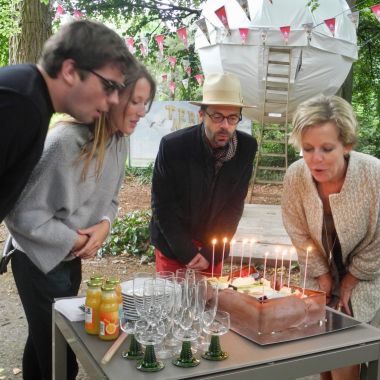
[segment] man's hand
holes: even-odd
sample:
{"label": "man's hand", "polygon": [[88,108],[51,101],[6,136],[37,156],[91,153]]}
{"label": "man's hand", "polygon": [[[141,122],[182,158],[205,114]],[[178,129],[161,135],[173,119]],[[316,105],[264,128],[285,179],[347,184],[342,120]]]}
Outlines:
{"label": "man's hand", "polygon": [[320,290],[325,292],[326,294],[326,304],[330,304],[329,303],[331,299],[331,293],[333,284],[333,280],[332,276],[330,272],[327,273],[322,275],[317,278]]}
{"label": "man's hand", "polygon": [[344,312],[349,315],[352,315],[351,312],[349,305],[349,301],[352,293],[352,291],[358,283],[360,281],[356,277],[351,274],[352,273],[347,272],[347,273],[343,278],[340,284],[340,305],[343,309],[343,313]]}
{"label": "man's hand", "polygon": [[209,263],[207,259],[199,253],[186,265],[187,268],[197,270],[204,270],[208,268],[209,267]]}
{"label": "man's hand", "polygon": [[109,232],[110,226],[109,222],[106,220],[104,220],[99,223],[85,229],[80,229],[76,232],[81,236],[87,236],[88,239],[85,245],[79,249],[73,251],[73,255],[82,259],[88,259],[94,257],[106,238],[107,238]]}

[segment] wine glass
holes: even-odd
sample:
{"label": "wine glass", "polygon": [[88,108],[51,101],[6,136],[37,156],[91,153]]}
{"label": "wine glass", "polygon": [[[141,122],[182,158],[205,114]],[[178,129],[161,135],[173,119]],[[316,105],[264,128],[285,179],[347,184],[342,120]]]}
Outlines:
{"label": "wine glass", "polygon": [[121,315],[120,322],[120,327],[122,331],[128,334],[131,338],[129,348],[128,350],[122,352],[122,358],[127,359],[134,360],[143,358],[144,353],[143,353],[141,345],[136,339],[134,334],[135,332],[135,325],[136,321],[130,319],[127,312],[123,311]]}
{"label": "wine glass", "polygon": [[149,279],[153,279],[153,277],[152,273],[144,272],[136,272],[133,276],[133,296],[135,309],[139,319],[145,319],[145,312],[143,300],[144,282]]}
{"label": "wine glass", "polygon": [[193,355],[191,348],[191,342],[196,340],[200,333],[199,324],[195,323],[196,307],[196,296],[197,292],[195,284],[187,283],[186,280],[181,288],[181,307],[177,309],[177,312],[175,317],[176,325],[173,330],[175,338],[176,338],[182,341],[182,348],[179,356],[175,357],[172,361],[173,364],[180,367],[193,367],[199,365],[200,360]]}
{"label": "wine glass", "polygon": [[154,347],[158,344],[161,343],[164,338],[164,327],[162,321],[158,321],[155,325],[150,324],[145,320],[137,320],[135,326],[135,333],[137,341],[145,346],[145,353],[143,358],[137,362],[137,369],[144,372],[155,372],[159,371],[163,369],[165,365],[162,361],[157,360]]}
{"label": "wine glass", "polygon": [[211,334],[211,340],[208,351],[202,354],[202,358],[209,360],[215,361],[219,361],[224,360],[228,357],[228,353],[221,350],[219,335],[220,336],[225,334],[229,331],[230,325],[230,313],[223,311],[217,311],[213,319],[212,311],[205,311],[203,315],[203,329],[206,333]]}
{"label": "wine glass", "polygon": [[162,319],[163,314],[164,310],[165,301],[165,290],[166,280],[158,278],[152,279],[145,279],[143,287],[143,314],[145,319],[149,324],[153,325]]}

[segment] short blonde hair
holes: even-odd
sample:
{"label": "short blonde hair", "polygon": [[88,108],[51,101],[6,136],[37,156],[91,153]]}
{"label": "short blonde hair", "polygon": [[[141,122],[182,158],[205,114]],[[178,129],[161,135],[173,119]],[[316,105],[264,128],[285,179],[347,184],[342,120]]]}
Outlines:
{"label": "short blonde hair", "polygon": [[357,125],[357,119],[352,107],[347,101],[340,97],[336,96],[326,96],[321,94],[301,103],[297,108],[293,117],[293,129],[289,141],[291,143],[297,148],[301,148],[302,138],[303,135],[307,129],[313,126],[324,124],[328,122],[333,122],[336,126],[338,131],[339,139],[344,146],[353,145],[356,143],[357,139],[356,133]]}

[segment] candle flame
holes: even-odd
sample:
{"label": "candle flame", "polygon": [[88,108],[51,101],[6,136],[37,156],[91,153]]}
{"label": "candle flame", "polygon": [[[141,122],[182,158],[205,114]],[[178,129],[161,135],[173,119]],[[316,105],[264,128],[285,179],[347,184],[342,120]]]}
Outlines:
{"label": "candle flame", "polygon": [[227,238],[225,237],[224,236],[223,243],[227,243]]}
{"label": "candle flame", "polygon": [[291,255],[296,252],[296,251],[295,247],[291,247],[290,252]]}
{"label": "candle flame", "polygon": [[251,244],[255,244],[256,243],[256,239],[253,238],[250,240]]}
{"label": "candle flame", "polygon": [[265,257],[267,258],[269,254],[269,252],[265,252]]}
{"label": "candle flame", "polygon": [[311,251],[312,249],[312,247],[310,245],[307,249],[307,251]]}
{"label": "candle flame", "polygon": [[287,250],[285,250],[282,252],[282,256],[285,256],[287,254]]}
{"label": "candle flame", "polygon": [[277,254],[280,250],[280,247],[278,246],[276,246],[275,251]]}
{"label": "candle flame", "polygon": [[236,242],[235,238],[234,240],[233,238],[230,243],[230,245],[234,245]]}
{"label": "candle flame", "polygon": [[214,238],[212,241],[212,244],[215,245],[217,241],[218,240]]}

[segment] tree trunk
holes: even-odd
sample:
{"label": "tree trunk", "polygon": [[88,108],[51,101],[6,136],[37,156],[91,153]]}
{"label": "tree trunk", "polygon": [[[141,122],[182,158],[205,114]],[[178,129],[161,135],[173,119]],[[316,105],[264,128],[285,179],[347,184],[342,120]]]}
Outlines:
{"label": "tree trunk", "polygon": [[17,11],[20,12],[20,32],[10,38],[9,49],[9,64],[24,63],[36,63],[38,60],[42,51],[43,44],[51,34],[51,14],[49,5],[44,4],[39,0],[22,0],[18,3],[18,7]]}

